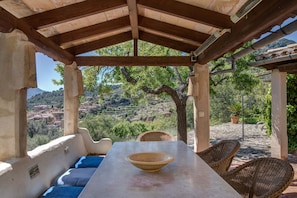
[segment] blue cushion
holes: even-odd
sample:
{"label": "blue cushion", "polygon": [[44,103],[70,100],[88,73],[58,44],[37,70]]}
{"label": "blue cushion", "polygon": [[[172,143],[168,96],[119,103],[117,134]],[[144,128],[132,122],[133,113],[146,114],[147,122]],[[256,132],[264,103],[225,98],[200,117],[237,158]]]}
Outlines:
{"label": "blue cushion", "polygon": [[104,158],[105,157],[97,156],[84,156],[80,157],[71,167],[72,168],[81,168],[92,167],[97,168],[100,164]]}
{"label": "blue cushion", "polygon": [[71,168],[68,170],[56,179],[55,184],[56,185],[60,185],[77,186],[85,186],[93,174],[96,170],[96,168]]}
{"label": "blue cushion", "polygon": [[77,198],[83,189],[83,187],[71,186],[52,186],[41,195],[40,198]]}

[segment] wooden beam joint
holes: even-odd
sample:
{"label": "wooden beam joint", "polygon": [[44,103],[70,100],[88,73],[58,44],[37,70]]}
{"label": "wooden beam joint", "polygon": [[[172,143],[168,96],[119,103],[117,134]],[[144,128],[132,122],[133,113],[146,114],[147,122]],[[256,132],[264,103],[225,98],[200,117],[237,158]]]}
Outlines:
{"label": "wooden beam joint", "polygon": [[189,56],[163,56],[165,57],[159,56],[128,56],[124,57],[116,56],[76,56],[75,58],[75,62],[80,66],[191,66],[195,63],[191,61],[191,57]]}

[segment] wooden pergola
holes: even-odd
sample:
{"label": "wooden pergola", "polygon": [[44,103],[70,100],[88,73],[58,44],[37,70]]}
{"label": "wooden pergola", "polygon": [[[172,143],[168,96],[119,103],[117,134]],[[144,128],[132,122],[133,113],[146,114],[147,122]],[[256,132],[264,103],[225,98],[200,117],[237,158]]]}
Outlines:
{"label": "wooden pergola", "polygon": [[[217,0],[179,0],[175,1],[169,0],[70,0],[65,1],[43,0],[1,0],[0,5],[0,37],[1,49],[0,58],[1,64],[0,123],[2,127],[0,131],[0,160],[15,157],[26,156],[26,96],[27,88],[36,87],[35,52],[41,52],[55,60],[65,64],[64,106],[65,118],[64,131],[65,135],[76,133],[78,129],[78,97],[82,92],[81,73],[77,66],[112,65],[128,65],[132,66],[153,65],[161,66],[166,65],[177,66],[194,65],[195,80],[193,84],[193,90],[199,90],[199,94],[194,96],[195,106],[195,128],[195,151],[203,150],[209,146],[209,73],[207,63],[239,48],[246,42],[258,38],[274,26],[282,23],[286,19],[297,14],[297,1],[261,0],[252,1],[248,0],[235,1]],[[128,57],[99,57],[77,56],[81,54],[130,40],[134,41],[134,56]],[[173,57],[144,57],[138,56],[138,40],[144,41],[164,46],[181,51],[188,54],[187,56]]]}

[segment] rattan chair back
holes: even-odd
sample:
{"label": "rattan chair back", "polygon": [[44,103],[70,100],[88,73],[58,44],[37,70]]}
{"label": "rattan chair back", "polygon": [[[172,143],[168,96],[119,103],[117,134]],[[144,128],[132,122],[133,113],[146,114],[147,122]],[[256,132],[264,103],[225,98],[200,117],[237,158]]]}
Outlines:
{"label": "rattan chair back", "polygon": [[227,173],[223,174],[222,177],[239,193],[244,197],[270,198],[275,198],[279,197],[284,190],[289,186],[294,176],[294,171],[290,163],[287,161],[275,158],[260,158],[258,159],[252,160],[242,165],[241,165]]}
{"label": "rattan chair back", "polygon": [[223,140],[218,143],[201,152],[196,153],[211,167],[219,174],[222,174],[228,171],[234,157],[240,148],[240,144],[238,140]]}
{"label": "rattan chair back", "polygon": [[137,141],[174,141],[175,139],[170,133],[163,131],[159,131],[155,130],[153,131],[147,131],[143,133],[142,133],[137,137]]}

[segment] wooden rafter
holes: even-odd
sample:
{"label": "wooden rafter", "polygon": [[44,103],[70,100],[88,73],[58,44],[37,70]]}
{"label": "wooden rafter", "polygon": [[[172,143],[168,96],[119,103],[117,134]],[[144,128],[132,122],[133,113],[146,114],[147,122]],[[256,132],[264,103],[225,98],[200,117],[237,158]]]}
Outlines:
{"label": "wooden rafter", "polygon": [[8,12],[4,9],[0,7],[0,18],[2,19],[6,19],[7,24],[12,27],[11,31],[14,29],[18,29],[25,33],[28,37],[29,41],[36,45],[38,49],[42,52],[55,60],[63,62],[66,64],[69,64],[73,62],[74,56],[67,51],[62,49],[56,44],[50,40],[49,40],[38,32],[30,27],[26,22],[22,20],[17,18]]}
{"label": "wooden rafter", "polygon": [[79,29],[68,32],[50,37],[49,38],[59,45],[61,45],[64,43],[86,38],[96,35],[102,34],[120,29],[125,28],[129,26],[129,18],[130,17],[127,16],[123,17],[105,22],[98,24]]}
{"label": "wooden rafter", "polygon": [[149,9],[155,10],[159,12],[164,13],[188,20],[195,21],[193,22],[201,23],[218,28],[222,29],[226,29],[231,27],[233,24],[228,15],[226,15],[216,12],[202,8],[196,7],[191,5],[176,1],[160,0],[139,0],[138,3],[139,5]]}
{"label": "wooden rafter", "polygon": [[157,31],[180,38],[182,38],[194,41],[200,43],[200,44],[204,42],[210,35],[192,30],[184,28],[174,25],[162,22],[152,19],[144,17],[139,17],[139,26]]}
{"label": "wooden rafter", "polygon": [[116,44],[127,41],[132,39],[132,36],[130,32],[125,32],[120,34],[108,37],[91,42],[76,46],[69,48],[65,49],[71,53],[76,55],[92,51],[98,49],[102,48]]}
{"label": "wooden rafter", "polygon": [[132,32],[132,37],[133,39],[137,39],[139,38],[138,25],[138,15],[137,11],[136,0],[127,0],[127,3],[129,11],[129,15],[130,21]]}
{"label": "wooden rafter", "polygon": [[[89,0],[81,1],[64,6],[59,3],[41,5],[31,8],[33,4],[33,0],[27,0],[28,8],[17,9],[19,5],[24,5],[23,1],[15,2],[15,5],[3,4],[0,11],[0,32],[10,32],[14,29],[18,29],[24,32],[28,37],[31,42],[35,44],[37,49],[56,60],[63,62],[67,64],[72,62],[75,55],[83,53],[129,40],[134,39],[134,54],[137,55],[137,43],[138,39],[167,47],[189,53],[196,50],[210,35],[201,32],[213,32],[216,28],[232,30],[226,33],[219,38],[198,56],[198,63],[204,64],[240,47],[243,43],[251,40],[270,30],[274,26],[279,24],[290,16],[295,16],[297,12],[297,4],[293,1],[278,1],[280,0],[263,1],[244,17],[235,24],[231,22],[229,15],[216,12],[211,3],[208,3],[208,9],[186,3],[189,1],[147,0],[111,0],[107,1]],[[107,21],[87,27],[78,25],[71,25],[75,19],[81,19],[74,22],[81,23],[87,22],[93,14],[104,13],[99,16],[103,19],[97,21]],[[180,18],[186,23],[184,28],[182,23],[172,24],[172,20],[176,17]],[[33,11],[31,10],[45,9],[46,11],[28,16]],[[53,32],[64,32],[48,38],[42,34],[52,35]],[[65,24],[65,26],[52,26],[56,24]],[[227,9],[222,9],[221,12],[228,13]],[[236,6],[241,3],[234,2],[232,5]],[[36,30],[40,29],[45,27],[49,27],[49,29]],[[78,29],[74,29],[80,26],[85,28]],[[53,8],[49,5],[54,5],[58,8]],[[202,25],[200,33],[199,31],[200,25]],[[23,18],[17,16],[27,16]],[[155,13],[156,17],[151,15]],[[220,3],[216,1],[213,3]],[[129,9],[129,16],[127,12]]]}
{"label": "wooden rafter", "polygon": [[12,32],[15,28],[13,24],[8,22],[1,17],[0,20],[0,32],[7,33]]}
{"label": "wooden rafter", "polygon": [[288,13],[296,13],[297,5],[295,1],[287,1],[271,0],[268,5],[267,1],[263,1],[248,14],[248,16],[241,20],[237,23],[231,28],[231,33],[227,33],[222,36],[214,43],[200,55],[198,57],[198,62],[201,64],[205,64],[210,61],[218,58],[222,56],[226,52],[234,50],[244,44],[242,43],[248,41],[260,36],[259,32],[269,31],[271,27],[282,22],[288,17]]}
{"label": "wooden rafter", "polygon": [[126,1],[124,0],[111,0],[105,1],[91,0],[87,0],[81,2],[51,10],[40,13],[23,18],[27,23],[31,26],[36,29],[39,29],[51,26],[57,24],[88,16],[95,14],[122,7],[127,6]]}
{"label": "wooden rafter", "polygon": [[152,34],[146,32],[140,31],[140,35],[139,35],[141,40],[164,46],[170,48],[175,49],[180,51],[189,53],[197,48],[197,46],[192,45],[188,44],[178,41],[174,40],[164,37],[159,36]]}
{"label": "wooden rafter", "polygon": [[124,57],[116,56],[76,56],[75,59],[77,65],[82,66],[191,66],[195,63],[191,62],[191,56],[164,56],[166,57],[158,56],[128,56]]}

